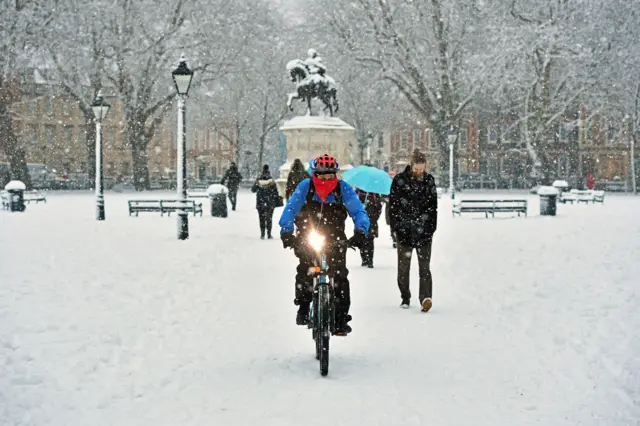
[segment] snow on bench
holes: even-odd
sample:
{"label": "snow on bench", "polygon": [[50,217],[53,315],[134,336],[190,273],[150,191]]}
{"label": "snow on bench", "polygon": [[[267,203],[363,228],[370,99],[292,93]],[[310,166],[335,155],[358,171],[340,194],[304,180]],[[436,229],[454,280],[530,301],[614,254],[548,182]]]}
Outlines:
{"label": "snow on bench", "polygon": [[488,218],[489,213],[495,218],[495,213],[510,212],[518,213],[519,218],[522,212],[526,217],[527,213],[527,200],[518,199],[510,200],[493,200],[471,199],[461,200],[454,203],[452,213],[455,218],[456,213],[460,217],[462,213],[471,212],[476,212],[485,213],[485,217]]}
{"label": "snow on bench", "polygon": [[560,197],[560,201],[564,203],[569,202],[572,204],[575,202],[578,203],[588,203],[590,202],[594,204],[597,202],[603,204],[604,200],[605,192],[603,191],[589,190],[579,190],[573,189],[569,192],[565,192],[561,193]]}

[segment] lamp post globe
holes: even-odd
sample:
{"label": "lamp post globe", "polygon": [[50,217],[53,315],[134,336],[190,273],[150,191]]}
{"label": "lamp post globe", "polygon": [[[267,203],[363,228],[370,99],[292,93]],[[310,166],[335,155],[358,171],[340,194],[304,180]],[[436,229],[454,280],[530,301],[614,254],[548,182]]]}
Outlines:
{"label": "lamp post globe", "polygon": [[95,150],[96,154],[96,168],[95,184],[96,198],[96,219],[100,221],[105,220],[104,194],[103,177],[103,155],[102,132],[102,122],[106,117],[110,109],[110,104],[105,101],[102,90],[99,90],[94,101],[91,105],[96,121],[96,146]]}

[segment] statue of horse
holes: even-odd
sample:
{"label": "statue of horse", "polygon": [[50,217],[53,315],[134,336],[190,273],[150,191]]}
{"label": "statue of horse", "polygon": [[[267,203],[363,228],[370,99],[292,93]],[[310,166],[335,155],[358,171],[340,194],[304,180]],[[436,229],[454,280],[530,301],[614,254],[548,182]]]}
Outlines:
{"label": "statue of horse", "polygon": [[308,115],[311,115],[311,101],[316,98],[322,101],[325,106],[322,111],[328,111],[331,116],[338,111],[337,90],[335,87],[335,81],[330,77],[324,74],[315,73],[311,73],[307,64],[303,61],[297,59],[288,62],[286,66],[292,82],[296,82],[296,92],[289,93],[287,105],[291,111],[293,111],[292,100],[297,99],[307,103]]}

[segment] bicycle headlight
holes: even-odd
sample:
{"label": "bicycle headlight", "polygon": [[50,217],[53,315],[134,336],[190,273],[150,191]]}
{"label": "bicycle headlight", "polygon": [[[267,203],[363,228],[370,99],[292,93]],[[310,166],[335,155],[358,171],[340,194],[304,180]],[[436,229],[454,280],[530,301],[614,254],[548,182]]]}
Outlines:
{"label": "bicycle headlight", "polygon": [[324,246],[325,241],[325,237],[315,231],[311,231],[309,235],[307,240],[309,244],[315,251],[319,252]]}

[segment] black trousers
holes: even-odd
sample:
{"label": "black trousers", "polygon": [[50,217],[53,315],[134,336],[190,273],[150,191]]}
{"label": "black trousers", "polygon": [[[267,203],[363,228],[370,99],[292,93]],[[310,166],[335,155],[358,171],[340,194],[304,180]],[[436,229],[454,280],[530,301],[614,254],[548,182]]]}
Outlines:
{"label": "black trousers", "polygon": [[[349,271],[346,267],[346,249],[329,249],[326,253],[327,261],[329,268],[329,276],[333,277],[335,286],[336,320],[339,321],[345,318],[349,311],[350,305],[350,286],[348,278]],[[295,291],[295,299],[294,303],[298,305],[311,303],[313,292],[313,277],[309,275],[309,268],[313,266],[313,260],[303,250],[296,250],[296,255],[299,259],[299,264],[297,268]]]}
{"label": "black trousers", "polygon": [[261,234],[261,236],[264,236],[266,230],[267,235],[271,237],[272,227],[272,221],[274,209],[266,209],[262,210],[258,210],[259,219]]}
{"label": "black trousers", "polygon": [[237,188],[235,189],[229,189],[228,196],[232,206],[232,210],[234,211],[236,210],[237,198],[237,194],[238,190]]}
{"label": "black trousers", "polygon": [[368,265],[373,265],[374,246],[374,242],[375,238],[369,235],[365,240],[362,247],[360,248],[360,252],[363,264]]}
{"label": "black trousers", "polygon": [[398,273],[397,280],[399,289],[401,294],[401,298],[409,300],[411,298],[410,283],[410,268],[413,250],[417,252],[419,268],[419,300],[421,304],[423,299],[432,297],[432,277],[430,269],[430,262],[432,243],[431,239],[424,246],[414,249],[413,247],[400,244],[397,245],[398,265]]}

